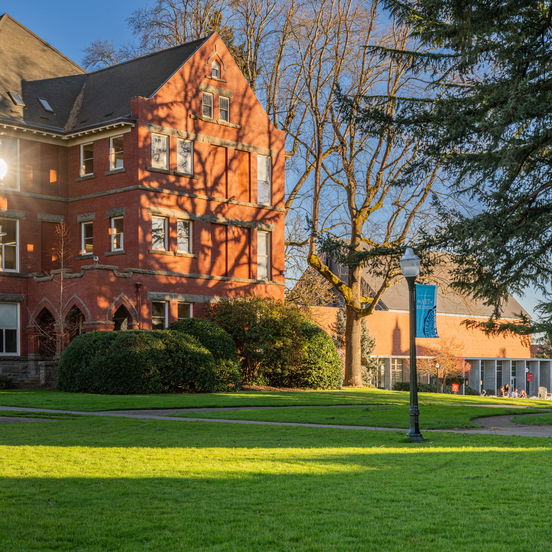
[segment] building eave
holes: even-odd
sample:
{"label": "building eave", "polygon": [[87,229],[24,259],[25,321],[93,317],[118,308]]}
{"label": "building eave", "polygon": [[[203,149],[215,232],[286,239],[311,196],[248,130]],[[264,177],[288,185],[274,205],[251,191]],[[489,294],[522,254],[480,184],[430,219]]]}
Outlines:
{"label": "building eave", "polygon": [[4,131],[9,130],[17,133],[30,134],[39,137],[48,138],[66,144],[71,141],[87,135],[97,134],[118,128],[129,127],[131,128],[135,126],[135,121],[133,120],[119,118],[96,125],[67,132],[62,130],[56,130],[38,126],[22,124],[0,119],[0,134]]}

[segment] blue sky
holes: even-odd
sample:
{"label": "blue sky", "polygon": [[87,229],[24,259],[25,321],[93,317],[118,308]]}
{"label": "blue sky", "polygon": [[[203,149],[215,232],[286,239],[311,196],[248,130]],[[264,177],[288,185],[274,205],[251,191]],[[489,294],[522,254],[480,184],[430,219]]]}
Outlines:
{"label": "blue sky", "polygon": [[[84,55],[83,51],[92,41],[100,39],[111,40],[118,46],[132,41],[133,37],[128,28],[127,19],[134,10],[153,5],[154,0],[94,0],[88,3],[81,0],[19,0],[19,2],[0,0],[0,14],[6,12],[43,39],[74,61],[80,64]],[[517,298],[531,314],[538,301],[538,294],[529,289],[524,298]]]}
{"label": "blue sky", "polygon": [[7,12],[13,17],[75,62],[81,63],[83,55],[83,49],[93,41],[99,39],[113,40],[117,46],[131,41],[132,37],[126,21],[132,11],[153,4],[153,0],[94,0],[88,3],[81,0],[28,0],[10,1],[0,0],[0,14]]}

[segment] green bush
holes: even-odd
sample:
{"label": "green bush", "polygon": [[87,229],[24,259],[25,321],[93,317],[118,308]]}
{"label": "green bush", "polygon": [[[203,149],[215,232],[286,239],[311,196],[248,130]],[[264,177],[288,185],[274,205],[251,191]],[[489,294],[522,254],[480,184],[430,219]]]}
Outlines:
{"label": "green bush", "polygon": [[340,387],[343,379],[342,365],[334,343],[329,335],[312,322],[304,321],[297,336],[297,348],[300,353],[297,363],[280,366],[276,369],[267,369],[265,375],[271,385],[283,387],[300,388],[335,389]]}
{"label": "green bush", "polygon": [[327,334],[311,323],[297,307],[284,304],[278,301],[253,297],[246,297],[234,299],[223,299],[209,308],[208,317],[227,331],[234,339],[242,365],[244,381],[250,384],[263,384],[281,387],[338,388],[342,380],[341,367],[335,346]]}
{"label": "green bush", "polygon": [[189,318],[178,321],[170,326],[171,330],[182,332],[193,336],[206,348],[212,353],[215,359],[223,359],[237,362],[238,358],[236,346],[230,334],[217,324],[209,320],[194,318]]}
{"label": "green bush", "polygon": [[207,392],[231,390],[238,387],[239,369],[229,361],[216,361],[211,352],[201,345],[196,338],[183,332],[167,331],[156,331],[91,332],[75,338],[63,353],[60,360],[58,387],[62,390],[67,391],[115,394],[186,392]]}
{"label": "green bush", "polygon": [[90,367],[91,363],[95,356],[105,354],[113,341],[116,338],[117,332],[101,332],[97,331],[84,334],[74,338],[68,347],[62,353],[58,367],[58,388],[65,391],[78,391],[86,389],[91,389],[95,384],[95,376]]}
{"label": "green bush", "polygon": [[241,362],[244,382],[250,384],[271,384],[266,380],[265,373],[268,368],[273,371],[277,371],[289,364],[296,365],[300,355],[300,345],[297,341],[298,330],[305,319],[299,309],[274,300],[254,297],[244,297],[232,299],[223,299],[211,306],[208,312],[209,318],[229,333],[235,342]]}

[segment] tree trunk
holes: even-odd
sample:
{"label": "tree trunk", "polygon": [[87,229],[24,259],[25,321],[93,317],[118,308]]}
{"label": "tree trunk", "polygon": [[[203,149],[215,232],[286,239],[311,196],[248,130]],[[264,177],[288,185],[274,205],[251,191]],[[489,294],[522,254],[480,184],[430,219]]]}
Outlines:
{"label": "tree trunk", "polygon": [[344,384],[348,386],[359,387],[363,386],[361,370],[361,319],[352,307],[346,306],[346,343],[345,366],[345,375]]}

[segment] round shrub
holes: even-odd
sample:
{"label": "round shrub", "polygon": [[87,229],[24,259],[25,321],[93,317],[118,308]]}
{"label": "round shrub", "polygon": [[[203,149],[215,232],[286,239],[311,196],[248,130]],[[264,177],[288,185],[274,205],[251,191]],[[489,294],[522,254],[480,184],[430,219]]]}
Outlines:
{"label": "round shrub", "polygon": [[342,370],[339,356],[331,338],[322,330],[307,319],[302,311],[295,306],[271,299],[252,297],[230,299],[223,299],[211,306],[208,312],[210,319],[224,328],[234,339],[241,362],[244,381],[248,383],[285,387],[318,388],[340,388],[342,381]]}
{"label": "round shrub", "polygon": [[217,324],[208,320],[195,318],[187,318],[179,321],[171,325],[170,329],[175,331],[182,332],[195,337],[201,344],[204,347],[210,351],[215,359],[223,359],[238,362],[236,346],[230,334]]}
{"label": "round shrub", "polygon": [[303,328],[303,336],[306,341],[305,354],[300,375],[300,380],[303,384],[298,387],[304,387],[324,389],[336,389],[341,387],[343,378],[342,364],[334,343],[330,336],[318,326],[313,323],[306,323]]}
{"label": "round shrub", "polygon": [[74,339],[61,356],[59,374],[59,389],[66,391],[118,394],[185,392],[209,392],[235,389],[238,385],[239,369],[229,361],[215,360],[211,352],[201,345],[195,337],[178,331],[142,331],[92,332]]}
{"label": "round shrub", "polygon": [[60,359],[58,367],[58,389],[65,391],[81,391],[90,389],[94,384],[94,374],[89,367],[96,354],[104,354],[112,342],[116,337],[116,332],[103,332],[97,331],[84,334],[74,338],[67,348],[63,352]]}
{"label": "round shrub", "polygon": [[273,299],[248,296],[237,298],[224,298],[210,306],[208,313],[209,318],[231,335],[236,345],[241,363],[244,382],[250,384],[271,384],[267,380],[267,371],[277,371],[284,370],[289,366],[297,364],[301,344],[298,340],[298,331],[305,318],[298,308]]}
{"label": "round shrub", "polygon": [[270,385],[285,387],[325,389],[336,389],[341,387],[343,378],[341,361],[333,341],[329,335],[316,325],[308,321],[304,321],[297,337],[297,343],[301,345],[299,357],[296,364],[269,370],[266,374]]}

